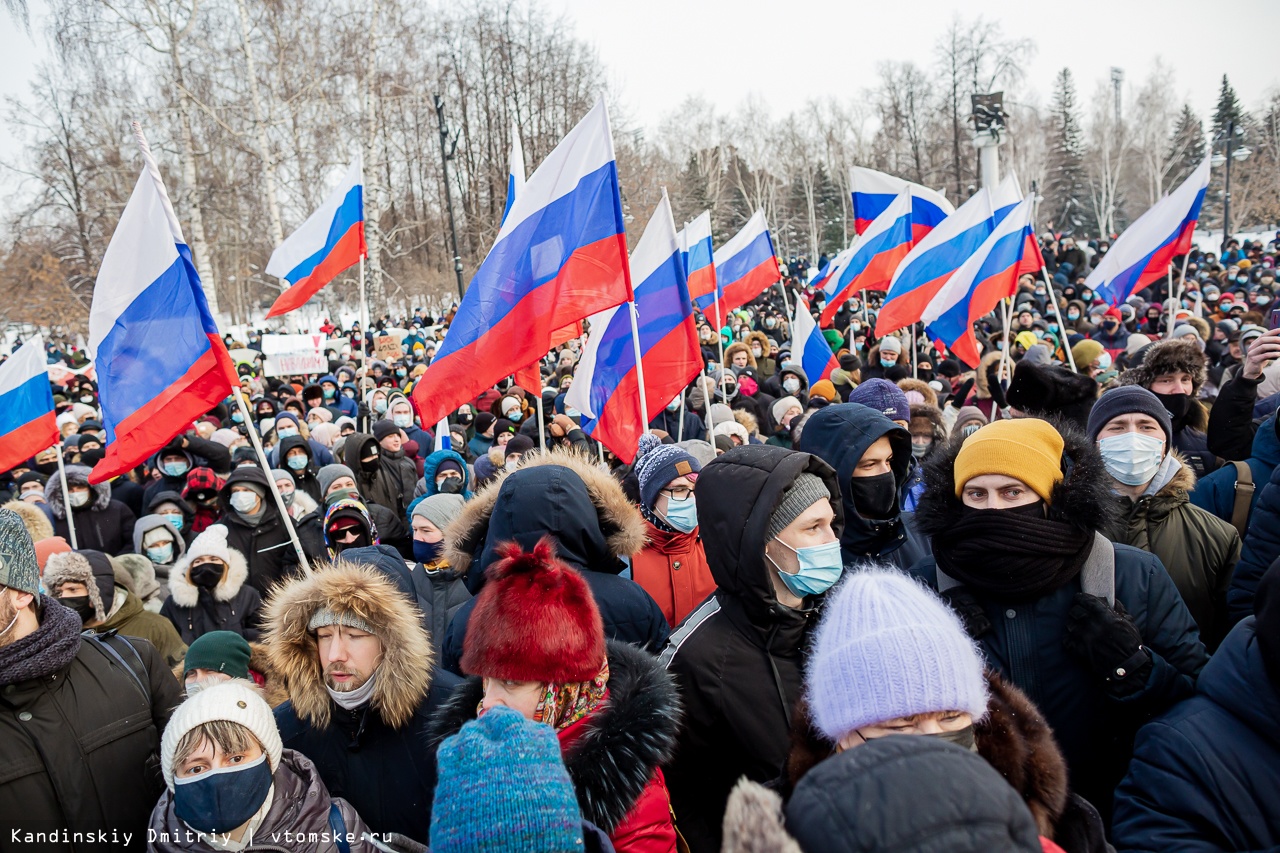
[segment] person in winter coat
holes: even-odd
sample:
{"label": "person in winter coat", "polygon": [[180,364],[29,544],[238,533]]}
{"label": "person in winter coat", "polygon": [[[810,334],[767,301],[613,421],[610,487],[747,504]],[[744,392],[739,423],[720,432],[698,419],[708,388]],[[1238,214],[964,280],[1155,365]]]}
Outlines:
{"label": "person in winter coat", "polygon": [[1234,465],[1228,464],[1199,479],[1190,495],[1191,503],[1212,513],[1219,518],[1233,524],[1238,496],[1242,494],[1247,501],[1243,529],[1238,530],[1243,537],[1248,530],[1254,509],[1280,460],[1280,417],[1271,416],[1261,425],[1253,436],[1251,453],[1243,462],[1248,466],[1250,483],[1246,485]]}
{"label": "person in winter coat", "polygon": [[700,418],[687,405],[681,416],[681,400],[683,391],[650,421],[649,429],[665,431],[675,441],[704,439],[706,435],[705,426]]}
{"label": "person in winter coat", "polygon": [[[318,502],[306,492],[297,490],[292,472],[281,469],[273,469],[272,474],[276,487],[280,492],[305,553],[309,559],[321,559],[326,555],[323,528],[323,513]],[[319,488],[320,480],[317,472],[316,483]]]}
{"label": "person in winter coat", "polygon": [[337,560],[340,554],[349,549],[364,548],[381,544],[376,526],[371,519],[367,508],[357,497],[332,499],[327,505],[323,527],[328,557],[332,560]]}
{"label": "person in winter coat", "polygon": [[1066,763],[1038,709],[1020,691],[993,673],[984,675],[981,652],[947,604],[902,571],[872,564],[851,573],[827,604],[818,627],[805,681],[805,701],[798,706],[784,783],[776,787],[786,798],[812,769],[839,752],[892,735],[928,735],[977,751],[1021,794],[1042,836],[1052,839],[1070,853],[1107,850],[1102,819],[1088,802],[1068,791]]}
{"label": "person in winter coat", "polygon": [[1055,731],[1070,769],[1072,789],[1107,814],[1112,792],[1126,765],[1132,735],[1142,717],[1158,713],[1190,693],[1207,657],[1192,618],[1167,572],[1155,555],[1108,541],[1101,533],[1115,518],[1107,476],[1096,446],[1085,437],[1035,418],[990,423],[959,444],[950,444],[925,467],[926,487],[917,519],[921,532],[932,537],[933,555],[914,565],[910,572],[944,594],[982,648],[987,664],[1029,696]]}
{"label": "person in winter coat", "polygon": [[228,546],[244,556],[248,564],[248,583],[262,594],[268,593],[273,585],[291,575],[299,566],[285,522],[281,517],[274,498],[269,493],[271,484],[259,466],[237,468],[228,478],[219,493],[220,523],[226,526]]}
{"label": "person in winter coat", "polygon": [[281,441],[278,447],[281,455],[281,469],[288,471],[293,481],[295,490],[305,493],[318,503],[321,497],[320,485],[316,475],[316,469],[308,440],[300,436],[291,436]]}
{"label": "person in winter coat", "polygon": [[306,439],[312,451],[313,464],[318,469],[335,462],[332,452],[321,443],[310,437],[310,432],[305,422],[291,411],[283,411],[276,418],[274,429],[276,444],[269,453],[270,462],[273,467],[281,467],[280,444],[287,438],[298,435]]}
{"label": "person in winter coat", "polygon": [[[660,607],[640,585],[621,576],[627,560],[644,547],[644,520],[613,477],[582,456],[568,451],[557,450],[538,454],[483,488],[446,530],[445,556],[452,568],[464,577],[468,590],[477,595],[485,583],[485,569],[497,559],[498,544],[513,541],[529,549],[547,534],[555,539],[559,559],[581,571],[603,616],[606,638],[628,642],[654,654],[662,649],[670,632]],[[457,673],[470,616],[476,602],[466,602],[457,612],[442,643],[443,667]]]}
{"label": "person in winter coat", "polygon": [[339,391],[342,384],[337,377],[332,374],[326,374],[319,377],[318,383],[321,387],[324,405],[337,411],[334,417],[347,416],[354,418],[358,416],[358,405],[354,399],[350,399]]}
{"label": "person in winter coat", "polygon": [[[189,501],[182,497],[182,493],[171,491],[162,491],[153,494],[145,506],[145,515],[161,515],[184,540],[187,545],[197,532],[195,528],[196,510]],[[209,469],[197,469],[197,471],[206,471]],[[135,550],[137,545],[135,535]]]}
{"label": "person in winter coat", "polygon": [[471,474],[465,460],[454,450],[439,450],[428,455],[424,461],[422,477],[416,483],[413,492],[414,499],[439,493],[460,495],[466,500],[470,500],[473,495],[471,488]]}
{"label": "person in winter coat", "polygon": [[794,396],[804,407],[808,402],[808,394],[809,380],[802,366],[796,362],[784,362],[780,366],[776,375],[765,382],[761,389],[771,396],[777,398],[788,396]]}
{"label": "person in winter coat", "polygon": [[424,843],[428,840],[435,773],[433,761],[424,746],[429,720],[459,680],[437,669],[417,607],[382,572],[368,565],[341,562],[280,585],[268,600],[263,612],[264,639],[271,668],[285,684],[290,700],[274,710],[284,747],[298,751],[312,761],[332,794],[349,800],[375,833],[398,832]]}
{"label": "person in winter coat", "polygon": [[[1227,371],[1235,370],[1234,376],[1226,381],[1218,381],[1219,391],[1209,415],[1206,431],[1208,448],[1223,459],[1235,460],[1247,457],[1254,438],[1258,430],[1253,412],[1258,402],[1260,387],[1266,378],[1263,370],[1280,358],[1280,330],[1271,330],[1245,337],[1233,329],[1230,348],[1238,353],[1243,341],[1248,342],[1242,363],[1238,368],[1228,366]],[[1221,363],[1217,368],[1218,373],[1224,373]],[[1225,359],[1235,362],[1229,353]]]}
{"label": "person in winter coat", "polygon": [[399,440],[399,434],[393,423],[384,420],[374,423],[375,435],[356,433],[348,437],[343,450],[345,464],[357,474],[356,483],[361,495],[368,501],[389,509],[400,518],[406,518],[417,478],[416,471],[410,461],[404,458],[403,451],[398,448],[395,455],[382,444],[384,440],[392,444]]}
{"label": "person in winter coat", "polygon": [[1116,793],[1113,840],[1119,850],[1273,850],[1280,846],[1280,743],[1276,736],[1276,722],[1280,717],[1280,570],[1272,568],[1259,586],[1254,615],[1237,624],[1202,671],[1195,694],[1139,730],[1129,771]]}
{"label": "person in winter coat", "polygon": [[756,364],[756,368],[760,376],[766,379],[774,375],[777,370],[777,360],[771,356],[771,343],[767,335],[759,330],[748,333],[746,340],[750,353]]}
{"label": "person in winter coat", "polygon": [[796,419],[803,415],[803,408],[798,399],[792,396],[784,396],[773,403],[770,409],[771,416],[777,427],[766,441],[767,444],[792,449],[792,433],[791,428]]}
{"label": "person in winter coat", "polygon": [[167,590],[173,566],[186,554],[186,546],[182,536],[173,527],[166,516],[152,514],[139,519],[134,528],[134,549],[136,553],[142,555],[153,564],[157,581]]}
{"label": "person in winter coat", "polygon": [[1207,649],[1212,653],[1227,631],[1226,594],[1240,551],[1240,538],[1234,526],[1189,503],[1188,494],[1194,486],[1195,475],[1172,448],[1173,434],[1169,414],[1156,396],[1140,386],[1121,386],[1105,393],[1092,410],[1086,432],[1097,444],[1122,514],[1121,523],[1113,528],[1113,539],[1155,554],[1168,572],[1196,622]]}
{"label": "person in winter coat", "polygon": [[816,455],[835,469],[843,508],[844,526],[841,535],[842,556],[846,567],[870,559],[889,561],[905,569],[929,554],[928,540],[917,532],[914,514],[900,510],[902,492],[909,478],[913,459],[910,434],[886,416],[862,404],[848,403],[828,406],[814,413],[804,425],[799,450]]}
{"label": "person in winter coat", "polygon": [[700,541],[694,488],[702,465],[683,449],[675,445],[665,445],[654,435],[647,433],[639,438],[639,450],[633,464],[641,499],[639,506],[646,523],[646,546],[631,559],[632,579],[654,598],[670,626],[677,625],[717,588]]}
{"label": "person in winter coat", "polygon": [[1208,422],[1208,412],[1198,398],[1206,377],[1206,360],[1200,344],[1190,338],[1173,338],[1159,341],[1146,347],[1141,363],[1124,371],[1119,377],[1119,385],[1140,385],[1156,395],[1169,413],[1173,429],[1173,446],[1191,467],[1197,477],[1216,471],[1218,459],[1209,449],[1205,432]]}
{"label": "person in winter coat", "polygon": [[193,433],[185,434],[176,437],[149,460],[148,467],[160,474],[159,478],[149,483],[143,491],[143,506],[149,505],[156,494],[163,491],[181,493],[186,486],[188,473],[195,468],[206,467],[223,472],[230,471],[231,459],[228,449],[217,442],[200,438]]}
{"label": "person in winter coat", "polygon": [[228,528],[223,525],[213,525],[195,538],[185,557],[175,565],[170,577],[170,595],[160,612],[173,623],[184,643],[189,644],[205,633],[217,630],[232,631],[252,641],[259,638],[258,616],[262,605],[261,596],[255,588],[246,584],[248,569],[244,556],[227,545]]}
{"label": "person in winter coat", "polygon": [[83,621],[84,628],[101,635],[114,631],[126,636],[142,638],[150,642],[171,667],[181,661],[185,654],[186,646],[168,619],[145,609],[137,596],[115,581],[115,569],[106,554],[97,551],[80,550],[50,555],[41,582],[62,604],[75,610]]}
{"label": "person in winter coat", "polygon": [[270,708],[252,681],[233,680],[206,688],[182,703],[172,716],[162,738],[160,757],[166,788],[153,809],[148,830],[148,850],[163,853],[254,848],[259,845],[278,851],[322,851],[326,853],[373,853],[379,849],[367,838],[368,828],[348,801],[331,796],[312,761],[294,751],[284,749]]}
{"label": "person in winter coat", "polygon": [[893,383],[911,376],[911,357],[899,339],[891,334],[883,338],[868,351],[861,373],[861,378],[864,382],[869,379],[883,379]]}
{"label": "person in winter coat", "polygon": [[[173,708],[181,701],[180,688],[159,652],[143,638],[82,636],[81,616],[40,591],[39,571],[33,545],[18,516],[0,508],[0,706],[0,766],[8,771],[0,776],[0,821],[5,827],[5,845],[22,845],[27,833],[67,831],[118,833],[124,850],[144,851],[146,820],[163,786],[151,762]],[[33,849],[71,849],[69,845],[43,844],[33,835]]]}
{"label": "person in winter coat", "polygon": [[435,652],[439,655],[439,643],[445,636],[449,625],[462,605],[472,598],[460,574],[451,567],[444,552],[444,531],[462,511],[465,504],[463,497],[456,494],[438,494],[424,497],[415,504],[412,513],[413,544],[415,564],[411,573],[416,595]]}
{"label": "person in winter coat", "polygon": [[799,698],[809,633],[826,591],[843,571],[839,547],[842,511],[835,471],[815,455],[766,446],[750,446],[730,450],[703,468],[695,491],[703,545],[718,590],[686,618],[673,633],[660,659],[679,685],[686,716],[675,761],[669,765],[668,779],[678,826],[694,853],[719,851],[721,819],[731,787],[741,775],[762,783],[779,776],[785,761],[793,706]]}
{"label": "person in winter coat", "polygon": [[677,844],[662,767],[671,758],[680,722],[680,704],[672,680],[651,655],[620,642],[607,643],[600,613],[582,573],[557,559],[552,538],[546,535],[527,553],[517,543],[503,543],[486,572],[487,582],[477,595],[460,665],[470,679],[457,688],[433,725],[432,742],[457,733],[468,720],[503,705],[555,730],[585,818],[605,831],[619,853],[674,853]]}
{"label": "person in winter coat", "polygon": [[433,441],[432,435],[415,424],[415,411],[411,402],[402,392],[394,392],[388,396],[388,411],[385,418],[399,430],[403,431],[406,441],[416,442],[419,448],[431,448]]}
{"label": "person in winter coat", "polygon": [[[80,465],[66,465],[65,470],[72,510],[71,521],[75,527],[77,544],[82,548],[101,551],[112,556],[131,552],[133,547],[133,533],[136,517],[124,504],[111,498],[110,486],[105,483],[90,485],[89,480],[90,469]],[[71,539],[62,492],[61,479],[53,476],[45,486],[45,498],[54,516],[54,533],[69,541]]]}

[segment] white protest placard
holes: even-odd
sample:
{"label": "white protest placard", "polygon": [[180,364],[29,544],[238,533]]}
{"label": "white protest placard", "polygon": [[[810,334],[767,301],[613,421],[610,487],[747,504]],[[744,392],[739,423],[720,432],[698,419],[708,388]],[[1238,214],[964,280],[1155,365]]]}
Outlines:
{"label": "white protest placard", "polygon": [[265,357],[264,376],[283,376],[318,373],[328,373],[328,361],[323,348],[328,339],[321,334],[278,335],[263,335],[261,339],[262,351]]}

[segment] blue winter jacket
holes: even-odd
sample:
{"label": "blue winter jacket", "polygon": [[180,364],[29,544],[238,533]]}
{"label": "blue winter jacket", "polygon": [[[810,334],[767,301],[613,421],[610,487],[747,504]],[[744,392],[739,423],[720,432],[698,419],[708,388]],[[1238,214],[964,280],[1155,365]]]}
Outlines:
{"label": "blue winter jacket", "polygon": [[1233,629],[1200,675],[1195,695],[1139,730],[1129,773],[1116,791],[1112,840],[1119,851],[1256,851],[1280,849],[1280,691],[1267,674],[1255,633],[1255,617],[1249,616]]}
{"label": "blue winter jacket", "polygon": [[[1189,497],[1191,503],[1230,523],[1233,515],[1237,476],[1235,466],[1228,464],[1200,479]],[[1254,434],[1251,456],[1244,461],[1249,466],[1255,487],[1250,504],[1250,519],[1265,485],[1270,480],[1273,471],[1280,462],[1280,441],[1275,434],[1276,419],[1273,417],[1264,422]]]}
{"label": "blue winter jacket", "polygon": [[[1255,593],[1263,575],[1280,556],[1280,465],[1272,470],[1270,480],[1255,483],[1257,490],[1247,533],[1243,540],[1240,558],[1236,565],[1227,594],[1227,615],[1229,622],[1236,623],[1252,614]],[[1259,429],[1258,434],[1274,432],[1273,430]]]}

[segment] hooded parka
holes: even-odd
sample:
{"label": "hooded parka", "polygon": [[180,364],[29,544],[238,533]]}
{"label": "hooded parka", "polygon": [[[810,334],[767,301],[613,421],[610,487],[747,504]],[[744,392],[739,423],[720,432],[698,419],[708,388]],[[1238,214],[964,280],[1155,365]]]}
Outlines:
{"label": "hooded parka", "polygon": [[184,643],[189,645],[197,638],[211,631],[232,631],[252,642],[259,638],[258,616],[263,602],[257,590],[247,584],[248,570],[244,556],[234,549],[228,549],[228,563],[222,577],[212,589],[199,588],[190,581],[189,572],[194,557],[188,553],[175,565],[170,576],[170,596],[159,611],[173,623]]}
{"label": "hooded parka", "polygon": [[[286,578],[298,568],[298,560],[285,523],[271,494],[271,485],[261,468],[256,466],[243,466],[233,471],[219,492],[219,504],[222,514],[218,522],[228,526],[228,546],[244,556],[248,567],[248,583],[265,596],[274,584]],[[236,483],[252,483],[263,492],[262,518],[254,525],[229,505],[232,488]]]}
{"label": "hooded parka", "polygon": [[[69,486],[88,486],[90,493],[89,500],[83,507],[72,507],[72,520],[75,527],[78,548],[100,551],[113,556],[133,552],[133,530],[136,520],[134,513],[124,504],[111,498],[111,486],[107,483],[89,484],[90,469],[83,465],[65,465],[66,478]],[[71,542],[60,477],[51,477],[45,487],[45,499],[53,514],[54,533]]]}

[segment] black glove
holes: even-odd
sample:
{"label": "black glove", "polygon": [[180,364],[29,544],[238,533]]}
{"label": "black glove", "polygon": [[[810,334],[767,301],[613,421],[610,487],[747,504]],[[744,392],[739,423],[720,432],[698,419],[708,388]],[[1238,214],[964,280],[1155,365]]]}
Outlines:
{"label": "black glove", "polygon": [[1118,600],[1112,609],[1103,598],[1084,593],[1078,593],[1068,614],[1064,645],[1068,652],[1078,657],[1100,678],[1106,682],[1108,691],[1118,699],[1138,693],[1145,685],[1153,666],[1150,654],[1143,646],[1141,634]]}
{"label": "black glove", "polygon": [[999,379],[999,372],[1001,360],[997,359],[988,366],[985,373],[989,389],[992,399],[997,406],[1001,408],[1006,408],[1008,404],[1005,395],[1005,391]]}
{"label": "black glove", "polygon": [[992,629],[992,624],[981,605],[973,594],[966,587],[954,587],[941,594],[954,611],[960,618],[968,634],[975,640],[980,638]]}
{"label": "black glove", "polygon": [[951,398],[950,402],[954,407],[958,409],[966,405],[967,398],[975,383],[975,379],[971,376],[959,386]]}

